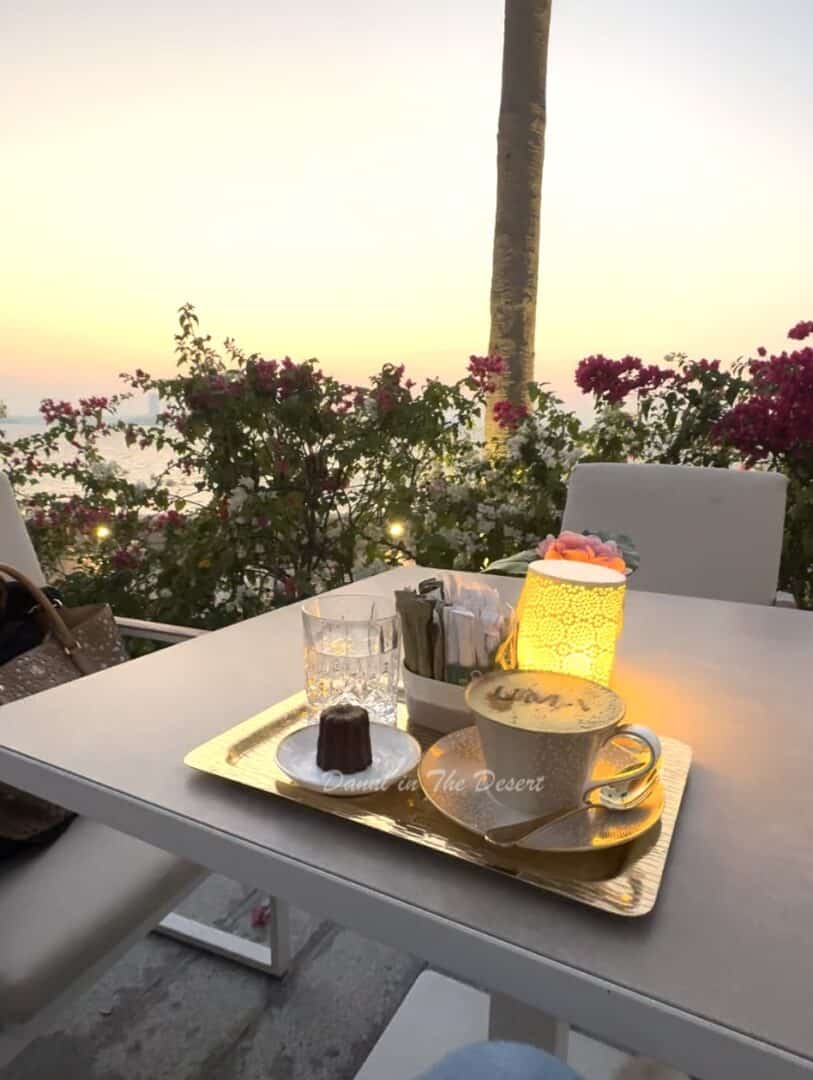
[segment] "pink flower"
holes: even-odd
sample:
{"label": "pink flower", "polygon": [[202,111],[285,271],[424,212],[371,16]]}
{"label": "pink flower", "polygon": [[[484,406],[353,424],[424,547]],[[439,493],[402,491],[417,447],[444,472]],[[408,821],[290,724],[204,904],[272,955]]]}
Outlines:
{"label": "pink flower", "polygon": [[250,923],[253,928],[258,928],[267,926],[271,921],[271,909],[270,904],[266,902],[253,907],[250,914]]}
{"label": "pink flower", "polygon": [[83,398],[79,399],[82,415],[89,416],[95,412],[107,409],[109,405],[109,398],[101,396],[92,396],[89,398]]}
{"label": "pink flower", "polygon": [[157,531],[165,529],[168,527],[181,527],[185,522],[185,516],[173,508],[167,511],[159,513],[152,520],[151,525],[152,531]]}
{"label": "pink flower", "polygon": [[49,398],[42,401],[40,407],[40,411],[46,423],[49,424],[61,419],[75,420],[80,414],[69,402],[65,401],[56,402]]}
{"label": "pink flower", "polygon": [[512,430],[516,429],[522,421],[530,415],[530,411],[527,405],[523,403],[516,404],[508,400],[496,402],[493,408],[493,417],[500,428]]}
{"label": "pink flower", "polygon": [[118,549],[112,556],[111,560],[115,569],[128,570],[135,569],[138,565],[138,559],[134,553],[126,549]]}
{"label": "pink flower", "polygon": [[675,372],[655,365],[644,365],[639,358],[628,355],[617,361],[598,354],[583,359],[577,367],[575,381],[583,393],[591,393],[599,398],[603,398],[610,404],[619,404],[631,392],[636,391],[640,394],[645,394],[657,388],[665,382],[675,377]]}
{"label": "pink flower", "polygon": [[379,413],[385,415],[391,411],[395,406],[395,400],[392,393],[387,388],[379,388],[374,391],[374,396],[376,400]]}
{"label": "pink flower", "polygon": [[487,393],[493,393],[496,389],[495,377],[499,376],[505,373],[507,369],[507,365],[503,358],[499,355],[480,357],[473,355],[469,357],[468,370],[471,380],[476,384],[477,388]]}
{"label": "pink flower", "polygon": [[789,330],[787,336],[792,339],[799,340],[803,340],[811,334],[813,334],[813,320],[799,322]]}
{"label": "pink flower", "polygon": [[537,545],[537,551],[542,559],[559,559],[571,561],[588,562],[626,573],[626,565],[617,544],[613,541],[602,541],[600,537],[592,534],[586,535],[564,530],[557,539],[550,534]]}
{"label": "pink flower", "polygon": [[791,353],[783,352],[766,360],[752,361],[750,365],[753,392],[749,399],[739,402],[714,425],[712,433],[717,439],[745,454],[749,465],[775,455],[785,455],[802,460],[813,444],[813,347],[807,346]]}

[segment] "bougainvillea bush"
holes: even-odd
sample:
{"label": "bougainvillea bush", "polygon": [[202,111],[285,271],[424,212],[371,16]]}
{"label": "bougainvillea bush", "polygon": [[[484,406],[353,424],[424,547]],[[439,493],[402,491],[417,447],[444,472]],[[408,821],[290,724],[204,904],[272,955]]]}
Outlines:
{"label": "bougainvillea bush", "polygon": [[[718,360],[690,360],[681,353],[667,357],[668,366],[647,365],[631,355],[616,361],[600,356],[587,357],[578,366],[575,380],[584,393],[593,395],[597,416],[587,438],[591,460],[652,462],[706,466],[754,468],[781,471],[789,480],[780,584],[802,607],[813,608],[813,347],[801,346],[772,355],[762,346],[753,359],[740,359],[725,369]],[[788,339],[799,343],[813,335],[813,321],[798,322],[788,333]],[[737,537],[735,542],[748,543],[747,537]]]}
{"label": "bougainvillea bush", "polygon": [[[486,372],[476,364],[455,384],[430,379],[420,390],[405,379],[403,367],[385,366],[363,388],[343,384],[323,373],[315,361],[270,360],[244,353],[229,339],[220,354],[200,331],[193,308],[183,307],[176,342],[178,375],[158,379],[141,370],[122,376],[130,390],[116,398],[42,403],[45,431],[0,445],[4,465],[25,509],[31,533],[49,579],[60,584],[72,602],[104,595],[120,613],[208,627],[221,625],[351,580],[355,575],[402,557],[388,536],[388,524],[437,458],[452,454],[479,415],[490,383]],[[120,431],[132,447],[165,451],[167,467],[147,485],[132,482],[104,458],[105,437]],[[117,416],[123,400],[134,393],[158,393],[162,410],[153,426],[130,425]],[[42,478],[72,484],[74,495],[57,497],[42,489]]]}
{"label": "bougainvillea bush", "polygon": [[[740,456],[746,467],[772,469],[784,473],[789,481],[781,579],[783,587],[792,592],[800,606],[813,609],[813,347],[807,345],[767,357],[766,349],[759,349],[759,357],[748,365],[749,382],[746,392],[740,395],[734,407],[722,416],[713,428],[713,437]],[[813,336],[813,321],[804,321],[791,328],[787,336],[797,342]]]}
{"label": "bougainvillea bush", "polygon": [[[586,426],[543,384],[531,384],[525,404],[498,402],[494,410],[504,438],[488,452],[480,440],[483,410],[504,365],[499,357],[471,357],[456,383],[433,379],[415,387],[401,366],[386,365],[361,386],[343,384],[323,372],[316,361],[275,360],[244,352],[230,339],[217,351],[189,305],[180,309],[176,375],[158,379],[141,370],[122,376],[126,389],[116,397],[42,403],[43,430],[18,439],[0,435],[0,464],[12,480],[47,575],[74,602],[104,598],[121,614],[205,627],[224,625],[412,557],[427,566],[481,569],[558,531],[569,472],[576,460],[628,460],[777,469],[789,476],[789,499],[782,581],[803,605],[813,607],[813,508],[810,491],[813,456],[813,350],[805,347],[732,365],[672,355],[662,367],[633,358],[588,357],[577,367],[576,382],[595,402],[595,420]],[[135,452],[160,450],[165,464],[147,485],[123,474],[104,454],[110,432],[125,438]],[[121,405],[130,395],[159,394],[161,414],[145,427],[121,419]],[[813,324],[799,323],[790,336],[800,342],[813,332]]]}
{"label": "bougainvillea bush", "polygon": [[504,437],[497,452],[490,451],[479,441],[465,436],[456,442],[451,453],[437,456],[410,494],[410,553],[424,566],[480,569],[557,528],[565,501],[567,475],[581,453],[582,429],[577,417],[563,408],[560,400],[542,385],[529,385],[527,406],[499,402],[495,409]]}

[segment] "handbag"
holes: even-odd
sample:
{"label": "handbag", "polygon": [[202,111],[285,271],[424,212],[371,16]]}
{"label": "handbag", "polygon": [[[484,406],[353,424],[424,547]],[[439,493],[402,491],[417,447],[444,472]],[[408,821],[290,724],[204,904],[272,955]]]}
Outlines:
{"label": "handbag", "polygon": [[[41,621],[38,617],[38,607],[34,599],[27,589],[17,581],[2,581],[3,588],[0,592],[0,667],[10,660],[40,643],[45,635]],[[57,607],[62,606],[62,597],[56,588],[44,586],[42,590]]]}
{"label": "handbag", "polygon": [[[101,604],[57,608],[45,591],[13,567],[0,563],[0,574],[21,585],[31,597],[25,611],[24,628],[14,639],[23,650],[0,666],[0,706],[123,662],[128,658],[109,605]],[[25,847],[48,843],[63,831],[77,815],[45,800],[0,783],[0,857],[13,854]],[[5,609],[10,587],[0,578],[0,618]],[[6,655],[14,651],[6,640]]]}

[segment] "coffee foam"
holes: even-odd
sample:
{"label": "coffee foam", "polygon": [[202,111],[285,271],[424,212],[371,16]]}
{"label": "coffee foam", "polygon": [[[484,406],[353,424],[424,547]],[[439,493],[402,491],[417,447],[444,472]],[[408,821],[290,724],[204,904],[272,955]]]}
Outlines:
{"label": "coffee foam", "polygon": [[615,725],[624,715],[624,705],[618,695],[608,688],[579,677],[549,672],[493,672],[471,683],[465,696],[469,708],[487,719],[523,730],[566,734],[597,730]]}

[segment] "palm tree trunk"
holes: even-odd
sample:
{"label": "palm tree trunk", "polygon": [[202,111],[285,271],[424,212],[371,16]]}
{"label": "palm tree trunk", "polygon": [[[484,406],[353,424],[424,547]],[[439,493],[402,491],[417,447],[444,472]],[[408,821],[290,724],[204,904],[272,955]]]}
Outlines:
{"label": "palm tree trunk", "polygon": [[533,378],[540,225],[540,206],[546,120],[546,80],[548,43],[552,0],[506,0],[501,101],[498,132],[497,195],[491,294],[491,321],[489,355],[501,355],[509,367],[490,403],[486,419],[486,437],[491,442],[500,436],[490,411],[494,401],[506,398],[518,403],[524,399],[527,382]]}

